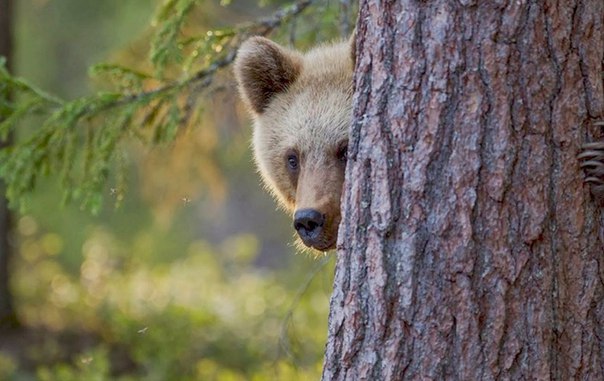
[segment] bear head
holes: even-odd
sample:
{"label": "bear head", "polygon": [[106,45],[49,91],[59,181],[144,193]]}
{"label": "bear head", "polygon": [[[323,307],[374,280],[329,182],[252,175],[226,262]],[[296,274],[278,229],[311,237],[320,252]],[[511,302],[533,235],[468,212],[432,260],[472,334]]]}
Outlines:
{"label": "bear head", "polygon": [[293,214],[294,228],[305,245],[321,251],[331,250],[335,247],[340,219],[340,204],[347,156],[348,130],[352,115],[352,76],[354,63],[352,57],[351,41],[316,47],[305,54],[289,49],[263,37],[252,37],[241,45],[235,63],[235,73],[241,96],[254,118],[253,147],[256,164],[266,186],[282,206]]}

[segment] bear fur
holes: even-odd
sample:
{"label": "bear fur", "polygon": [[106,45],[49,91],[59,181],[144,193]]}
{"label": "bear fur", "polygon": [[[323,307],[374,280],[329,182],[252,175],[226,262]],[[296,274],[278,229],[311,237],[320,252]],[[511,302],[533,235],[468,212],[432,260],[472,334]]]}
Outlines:
{"label": "bear fur", "polygon": [[352,78],[354,62],[350,41],[320,46],[305,53],[286,48],[264,37],[252,37],[242,44],[236,58],[234,69],[241,97],[254,120],[253,147],[255,161],[265,185],[283,207],[294,215],[294,226],[305,245],[323,251],[333,249],[336,243],[338,226],[340,222],[340,200],[344,179],[349,125],[351,121],[353,87]]}

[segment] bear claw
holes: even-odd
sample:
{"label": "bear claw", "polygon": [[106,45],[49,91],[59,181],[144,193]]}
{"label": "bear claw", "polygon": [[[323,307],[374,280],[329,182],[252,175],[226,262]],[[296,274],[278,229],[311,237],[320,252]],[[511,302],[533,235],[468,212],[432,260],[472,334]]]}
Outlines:
{"label": "bear claw", "polygon": [[[600,141],[598,142],[587,143],[582,146],[582,153],[577,156],[581,163],[580,167],[582,168],[586,176],[584,182],[589,184],[592,193],[599,204],[604,204],[604,141]],[[604,121],[597,122],[597,125],[604,125]]]}

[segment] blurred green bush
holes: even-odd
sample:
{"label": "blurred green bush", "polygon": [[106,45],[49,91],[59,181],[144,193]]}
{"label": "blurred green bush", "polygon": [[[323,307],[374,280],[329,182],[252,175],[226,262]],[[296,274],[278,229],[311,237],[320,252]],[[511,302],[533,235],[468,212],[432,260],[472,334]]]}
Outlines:
{"label": "blurred green bush", "polygon": [[[134,238],[132,246],[124,249],[132,255],[125,257],[115,256],[122,244],[114,235],[101,229],[92,232],[83,246],[83,259],[79,273],[71,274],[64,269],[57,257],[62,245],[60,236],[52,233],[36,234],[31,216],[23,216],[20,225],[24,236],[15,286],[19,298],[21,314],[29,326],[42,328],[46,337],[41,345],[33,345],[25,351],[25,356],[40,364],[34,372],[41,381],[102,380],[309,380],[319,379],[325,338],[332,266],[323,265],[332,260],[328,257],[313,264],[320,276],[301,261],[301,268],[278,271],[253,266],[259,243],[254,235],[231,236],[217,247],[200,240],[189,243],[185,254],[175,261],[166,263],[140,262],[137,250],[145,250]],[[10,358],[0,357],[0,373],[17,380],[21,378]],[[69,331],[88,337],[71,346],[53,335]]]}

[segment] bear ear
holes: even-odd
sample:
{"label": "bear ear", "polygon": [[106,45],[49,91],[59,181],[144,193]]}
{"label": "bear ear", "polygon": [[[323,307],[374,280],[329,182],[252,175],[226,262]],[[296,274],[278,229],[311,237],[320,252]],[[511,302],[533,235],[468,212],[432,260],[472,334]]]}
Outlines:
{"label": "bear ear", "polygon": [[287,49],[263,37],[252,37],[242,44],[238,51],[234,66],[234,70],[242,98],[251,108],[255,112],[259,114],[265,110],[274,95],[285,91],[298,77],[301,71],[303,60],[301,54]]}

